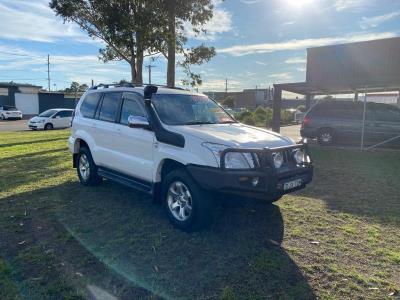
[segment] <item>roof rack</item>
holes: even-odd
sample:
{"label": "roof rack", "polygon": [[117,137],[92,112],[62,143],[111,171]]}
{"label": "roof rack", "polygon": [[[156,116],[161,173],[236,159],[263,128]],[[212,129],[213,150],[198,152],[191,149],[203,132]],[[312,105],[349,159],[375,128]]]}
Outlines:
{"label": "roof rack", "polygon": [[181,90],[185,90],[184,88],[178,87],[170,87],[166,85],[150,84],[144,84],[144,86],[148,85],[152,85],[154,86],[166,88],[173,89]]}
{"label": "roof rack", "polygon": [[100,84],[89,88],[89,90],[95,90],[101,88],[120,87],[129,87],[133,88],[136,86],[131,83],[125,83],[121,84],[115,83],[111,83],[113,84]]}

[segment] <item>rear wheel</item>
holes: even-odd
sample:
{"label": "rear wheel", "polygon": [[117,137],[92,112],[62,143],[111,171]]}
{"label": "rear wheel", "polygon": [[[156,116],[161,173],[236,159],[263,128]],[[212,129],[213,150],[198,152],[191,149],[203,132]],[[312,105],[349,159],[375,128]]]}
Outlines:
{"label": "rear wheel", "polygon": [[46,125],[45,123],[44,130],[52,130],[53,129],[53,125],[51,123],[47,123]]}
{"label": "rear wheel", "polygon": [[317,140],[319,144],[319,145],[324,146],[333,145],[335,142],[335,134],[333,130],[329,128],[323,128],[319,130]]}
{"label": "rear wheel", "polygon": [[97,167],[93,160],[92,156],[89,149],[85,147],[82,147],[79,152],[76,159],[77,159],[77,171],[79,179],[81,183],[82,184],[88,186],[93,186],[97,185],[101,182],[102,178],[97,174]]}
{"label": "rear wheel", "polygon": [[212,195],[198,186],[198,185],[184,169],[179,169],[173,171],[167,175],[163,181],[162,192],[162,198],[168,216],[172,224],[176,227],[183,230],[188,231],[198,230],[203,228],[210,224],[213,218],[215,208],[212,204],[213,202]]}

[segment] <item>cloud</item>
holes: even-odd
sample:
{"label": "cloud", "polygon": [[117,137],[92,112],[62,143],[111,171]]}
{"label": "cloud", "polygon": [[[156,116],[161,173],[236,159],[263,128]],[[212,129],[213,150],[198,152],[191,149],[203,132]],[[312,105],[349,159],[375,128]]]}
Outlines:
{"label": "cloud", "polygon": [[[96,83],[117,81],[123,78],[130,79],[130,69],[127,63],[117,61],[104,63],[98,59],[97,55],[50,55],[50,68],[52,83],[56,83],[60,89],[63,86],[69,86],[72,81],[78,81],[82,83],[90,84],[92,78]],[[17,47],[0,45],[0,81],[9,81],[24,82],[26,78],[35,83],[46,86],[47,68],[47,53],[43,53],[32,51]]]}
{"label": "cloud", "polygon": [[[339,11],[355,9],[358,9],[363,6],[366,5],[366,0],[336,0],[335,5],[336,10]],[[371,1],[373,0],[369,0]]]}
{"label": "cloud", "polygon": [[284,81],[289,81],[293,78],[291,74],[285,72],[283,73],[276,73],[269,75],[269,77],[275,79],[275,80]]}
{"label": "cloud", "polygon": [[0,4],[0,17],[1,23],[0,38],[12,40],[25,40],[43,42],[53,42],[64,39],[75,39],[81,41],[92,41],[86,34],[81,31],[77,25],[70,23],[64,24],[61,19],[55,17],[55,13],[48,7],[48,0],[42,0],[35,1],[25,0],[2,0]]}
{"label": "cloud", "polygon": [[269,64],[261,61],[254,61],[256,64],[264,66],[268,65]]}
{"label": "cloud", "polygon": [[388,38],[397,36],[396,32],[384,32],[380,33],[359,33],[336,37],[327,37],[306,39],[296,40],[297,39],[274,43],[266,43],[246,45],[236,45],[224,48],[217,49],[217,53],[225,53],[234,56],[242,56],[251,54],[268,53],[289,50],[301,50],[312,47],[323,46],[335,44],[347,43],[364,41],[377,39]]}
{"label": "cloud", "polygon": [[232,26],[232,17],[231,13],[224,9],[220,7],[221,2],[214,0],[214,8],[213,15],[212,19],[207,22],[202,28],[205,29],[206,33],[197,34],[193,31],[193,27],[189,22],[184,25],[186,35],[190,38],[194,39],[203,40],[215,40],[218,35],[227,32],[232,31],[233,27]]}
{"label": "cloud", "polygon": [[369,17],[363,17],[361,22],[360,23],[360,27],[363,29],[371,28],[379,26],[380,24],[388,21],[395,18],[400,16],[400,10],[393,12],[368,18]]}
{"label": "cloud", "polygon": [[307,62],[306,58],[300,57],[291,57],[293,58],[289,58],[286,60],[285,61],[286,64],[305,64]]}

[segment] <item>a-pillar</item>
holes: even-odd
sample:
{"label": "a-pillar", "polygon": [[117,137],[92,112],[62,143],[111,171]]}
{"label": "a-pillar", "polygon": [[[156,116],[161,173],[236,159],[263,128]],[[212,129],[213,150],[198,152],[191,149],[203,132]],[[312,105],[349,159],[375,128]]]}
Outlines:
{"label": "a-pillar", "polygon": [[272,129],[273,131],[278,133],[280,132],[281,114],[282,91],[280,87],[275,85],[274,84],[273,103],[273,120]]}

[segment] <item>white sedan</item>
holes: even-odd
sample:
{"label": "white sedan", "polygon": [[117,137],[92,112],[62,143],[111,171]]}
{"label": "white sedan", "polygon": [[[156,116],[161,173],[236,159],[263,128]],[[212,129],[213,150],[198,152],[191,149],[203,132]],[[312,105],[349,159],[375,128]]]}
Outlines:
{"label": "white sedan", "polygon": [[71,127],[72,118],[74,110],[72,109],[52,109],[45,111],[29,120],[28,125],[30,129],[36,130],[38,129],[49,130],[57,128],[64,128]]}
{"label": "white sedan", "polygon": [[0,106],[0,117],[2,120],[15,119],[22,119],[23,116],[21,111],[19,111],[16,107],[12,106]]}

